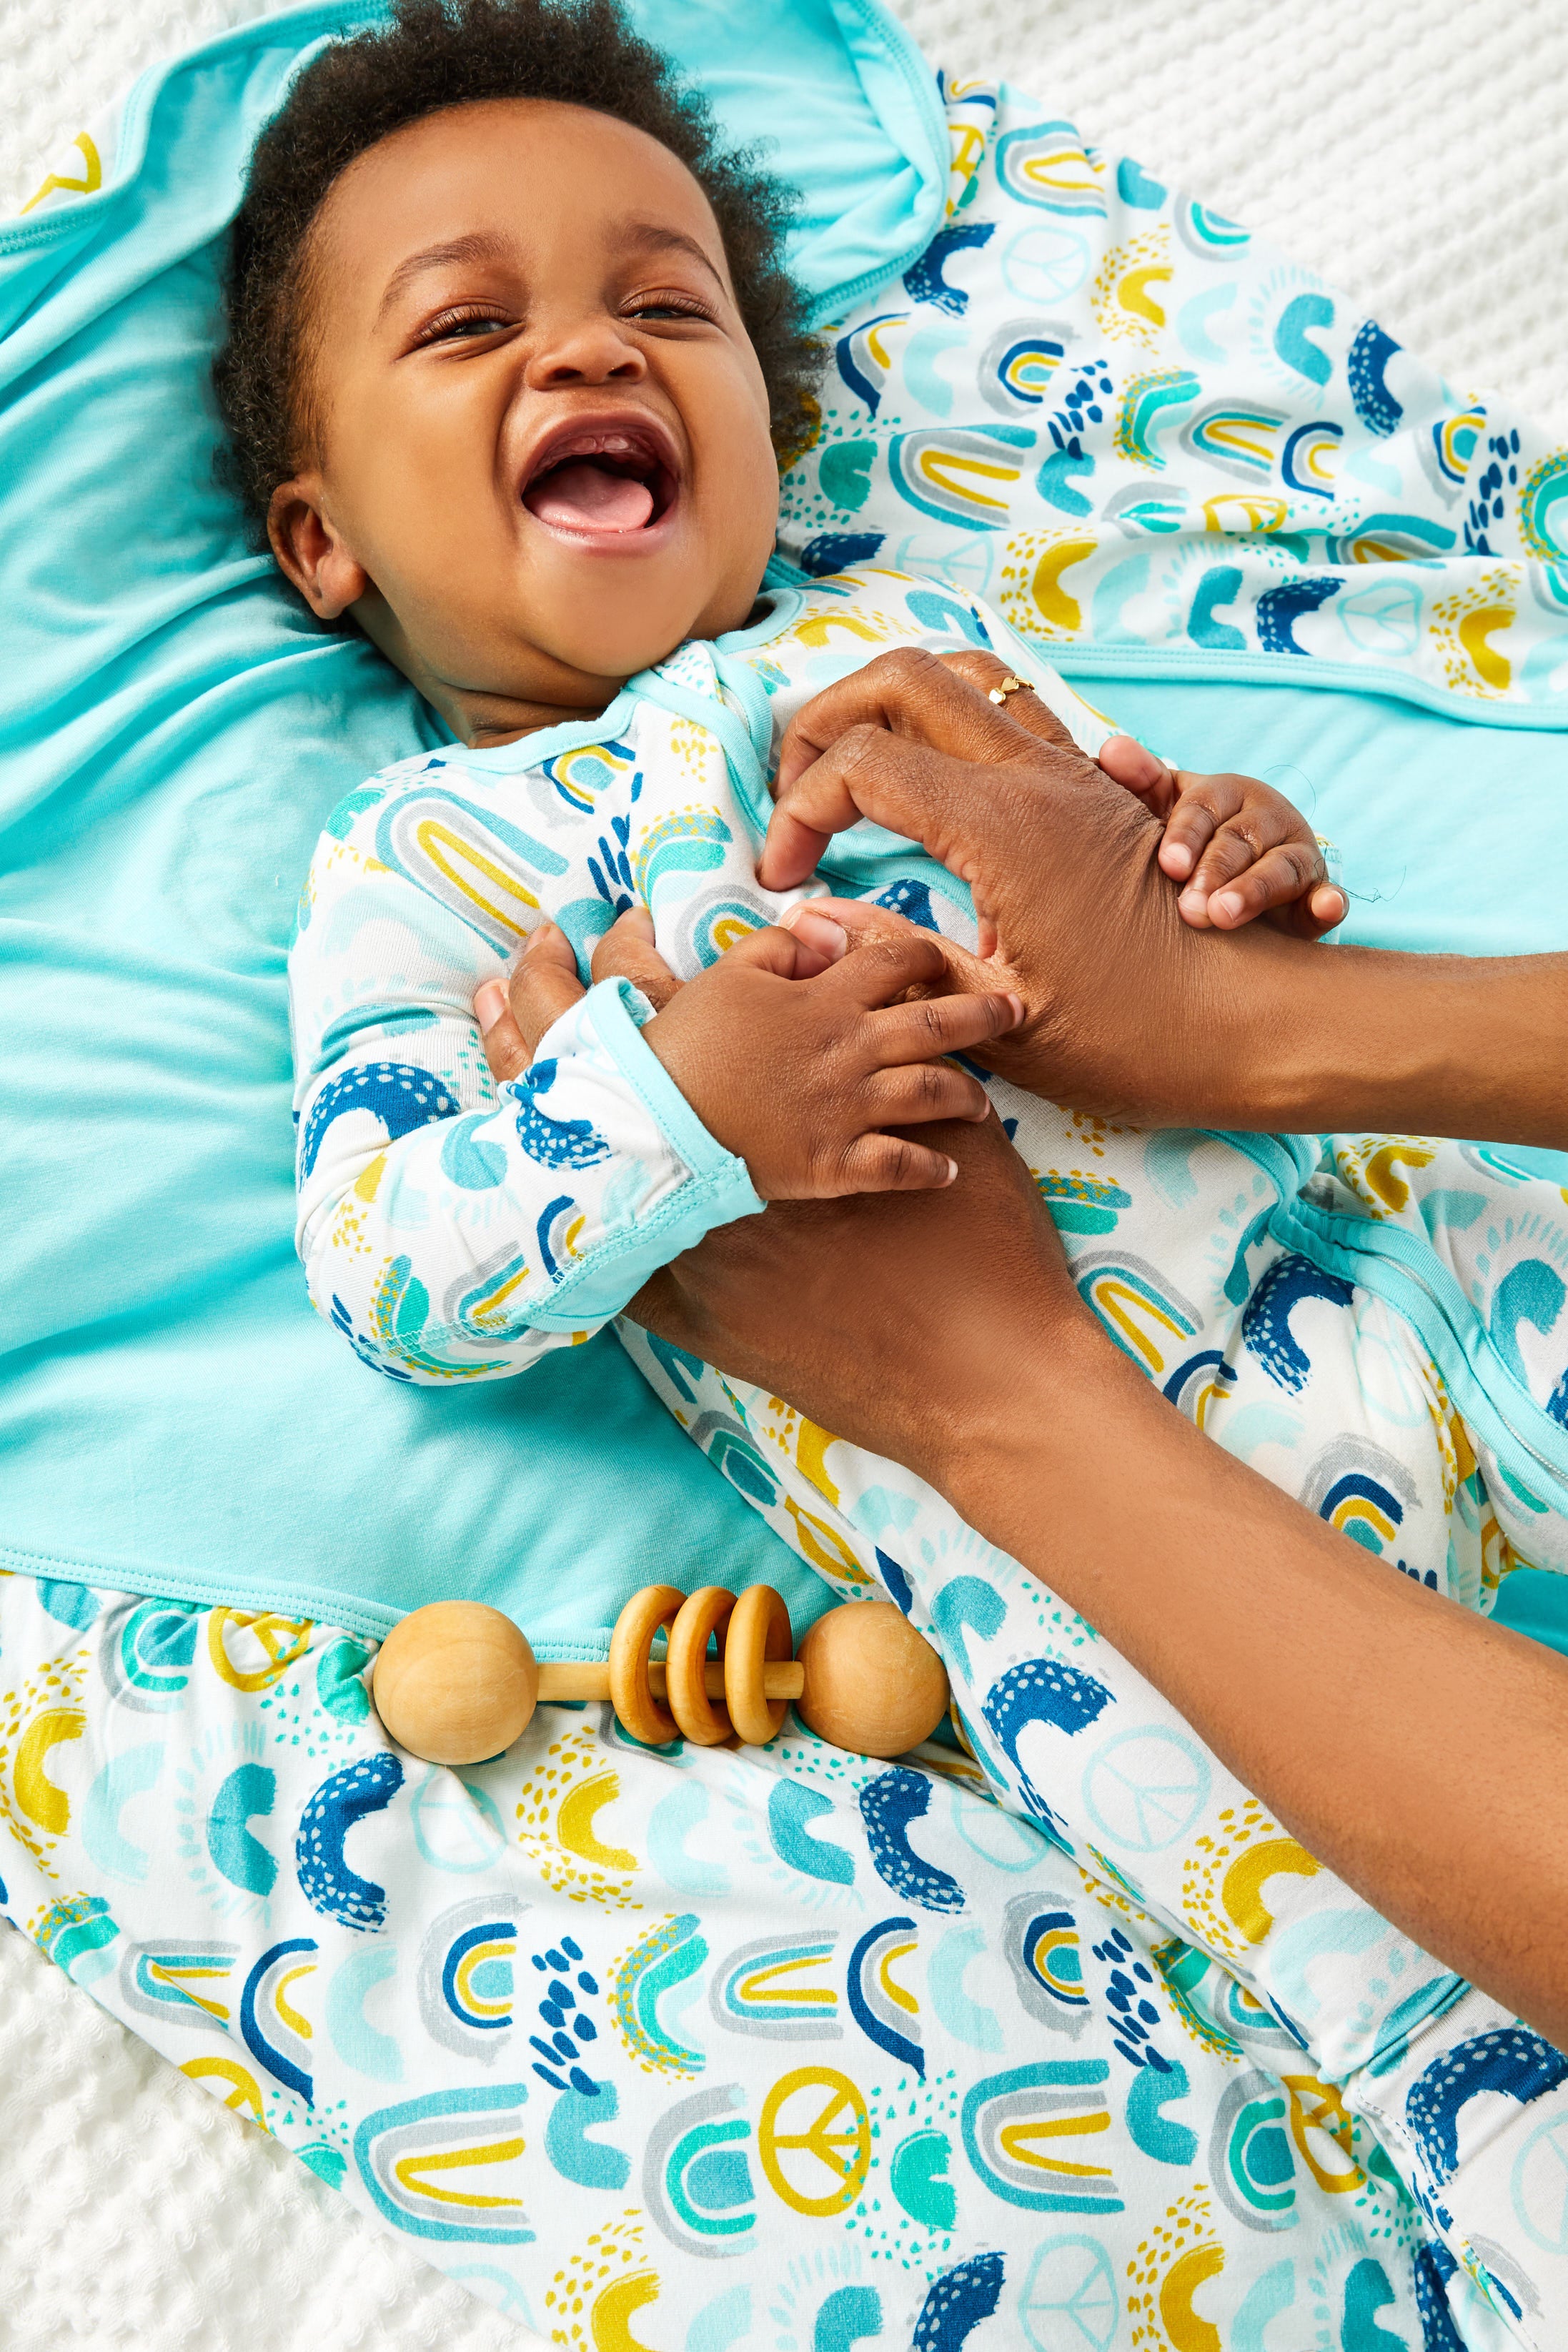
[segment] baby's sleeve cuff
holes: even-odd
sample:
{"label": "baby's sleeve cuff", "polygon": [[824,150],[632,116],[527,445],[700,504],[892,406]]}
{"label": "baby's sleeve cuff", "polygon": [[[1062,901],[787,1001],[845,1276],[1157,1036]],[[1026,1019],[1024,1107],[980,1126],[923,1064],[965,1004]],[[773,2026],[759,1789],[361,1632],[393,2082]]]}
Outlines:
{"label": "baby's sleeve cuff", "polygon": [[[640,1202],[604,1227],[531,1318],[545,1328],[577,1329],[616,1315],[655,1272],[722,1225],[763,1209],[743,1160],[731,1153],[710,1134],[639,1032],[654,1014],[648,1001],[626,979],[596,983],[541,1040],[533,1066],[554,1059],[582,1077],[592,1068],[603,1095],[593,1121],[601,1131],[624,1130],[628,1160],[634,1156],[640,1129],[647,1182]],[[624,1116],[616,1118],[612,1097],[619,1094]]]}

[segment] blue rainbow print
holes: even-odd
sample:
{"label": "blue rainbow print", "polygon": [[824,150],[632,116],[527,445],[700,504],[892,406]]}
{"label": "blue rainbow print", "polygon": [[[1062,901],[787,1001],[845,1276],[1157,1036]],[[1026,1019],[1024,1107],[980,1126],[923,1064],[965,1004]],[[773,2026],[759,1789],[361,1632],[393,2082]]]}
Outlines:
{"label": "blue rainbow print", "polygon": [[1337,457],[1342,439],[1343,426],[1331,420],[1314,420],[1293,429],[1286,441],[1280,461],[1281,475],[1288,488],[1314,497],[1331,499],[1335,488],[1332,461]]}
{"label": "blue rainbow print", "polygon": [[766,1937],[743,1945],[730,1955],[713,1975],[709,2004],[715,2020],[730,2032],[773,2040],[812,2040],[839,2033],[839,1996],[829,1978],[837,1938],[831,1933],[822,1936]]}
{"label": "blue rainbow print", "polygon": [[1006,520],[1010,498],[1026,473],[1021,452],[1032,445],[1034,435],[1017,428],[995,427],[927,430],[894,435],[889,448],[889,468],[899,493],[909,504],[928,516],[972,530],[989,530]]}
{"label": "blue rainbow print", "polygon": [[[592,814],[601,796],[616,786],[628,769],[635,768],[636,756],[631,745],[615,740],[603,745],[587,745],[559,753],[542,763],[542,772],[562,801],[577,814]],[[637,794],[634,784],[628,796],[635,800]]]}
{"label": "blue rainbow print", "polygon": [[372,2202],[393,2227],[419,2238],[448,2243],[513,2245],[532,2242],[522,2195],[523,2106],[528,2095],[525,2084],[514,2084],[440,2091],[374,2112],[361,2123],[353,2137],[353,2161]]}
{"label": "blue rainbow print", "polygon": [[847,387],[865,403],[869,414],[875,417],[894,363],[888,340],[888,331],[909,324],[909,313],[897,311],[879,314],[837,340],[834,348],[838,371]]}
{"label": "blue rainbow print", "polygon": [[856,1945],[849,1962],[847,1986],[850,2011],[862,2032],[900,2067],[925,2079],[925,2055],[921,2039],[919,2002],[894,1971],[896,1963],[909,1960],[919,1948],[913,1918],[895,1916],[868,1927]]}
{"label": "blue rainbow print", "polygon": [[1007,131],[995,144],[995,172],[1002,187],[1018,202],[1060,215],[1104,216],[1109,208],[1100,176],[1072,124],[1064,121],[1052,121]]}
{"label": "blue rainbow print", "polygon": [[1111,2116],[1104,2088],[1110,2071],[1104,2059],[1037,2061],[976,2082],[966,2095],[961,2116],[964,2148],[976,2173],[993,2192],[1006,2202],[1040,2212],[1110,2213],[1123,2210],[1112,2161]]}
{"label": "blue rainbow print", "polygon": [[1117,453],[1129,460],[1156,469],[1164,469],[1167,460],[1156,439],[1160,431],[1173,424],[1201,393],[1200,380],[1191,370],[1177,368],[1136,375],[1127,383],[1119,406],[1113,441]]}
{"label": "blue rainbow print", "polygon": [[1033,321],[1022,320],[1007,324],[992,338],[979,362],[977,374],[980,390],[987,404],[1006,415],[1040,405],[1064,355],[1065,342],[1060,337],[1042,331]]}

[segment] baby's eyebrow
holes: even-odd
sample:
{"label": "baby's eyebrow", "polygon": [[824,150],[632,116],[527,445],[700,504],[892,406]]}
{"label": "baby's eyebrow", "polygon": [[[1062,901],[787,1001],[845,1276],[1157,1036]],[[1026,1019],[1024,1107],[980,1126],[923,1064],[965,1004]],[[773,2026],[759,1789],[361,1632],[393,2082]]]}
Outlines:
{"label": "baby's eyebrow", "polygon": [[421,250],[405,258],[393,271],[387,282],[377,314],[379,320],[415,278],[433,269],[456,264],[473,263],[506,257],[510,250],[507,240],[495,233],[480,231],[468,234]]}
{"label": "baby's eyebrow", "polygon": [[729,294],[724,280],[698,239],[666,224],[653,220],[634,218],[617,225],[616,243],[633,251],[679,250],[700,263],[712,278],[722,293]]}

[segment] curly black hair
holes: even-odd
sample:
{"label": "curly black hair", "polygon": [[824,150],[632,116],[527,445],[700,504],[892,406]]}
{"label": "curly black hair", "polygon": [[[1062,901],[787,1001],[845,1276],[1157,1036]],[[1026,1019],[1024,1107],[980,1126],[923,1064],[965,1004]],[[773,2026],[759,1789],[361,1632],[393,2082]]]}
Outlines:
{"label": "curly black hair", "polygon": [[768,387],[774,446],[785,456],[807,438],[821,352],[806,331],[804,298],[787,273],[783,252],[795,196],[760,168],[753,150],[725,150],[705,100],[679,85],[672,63],[634,33],[615,0],[396,0],[389,18],[327,48],[296,78],[281,109],[258,136],[233,231],[225,289],[227,337],[212,370],[218,407],[229,441],[225,474],[255,517],[262,544],[270,497],[308,455],[311,440],[304,311],[310,231],[331,188],[351,162],[395,131],[461,104],[501,99],[552,100],[605,113],[651,135],[686,164],[709,198],[722,237],[740,310]]}

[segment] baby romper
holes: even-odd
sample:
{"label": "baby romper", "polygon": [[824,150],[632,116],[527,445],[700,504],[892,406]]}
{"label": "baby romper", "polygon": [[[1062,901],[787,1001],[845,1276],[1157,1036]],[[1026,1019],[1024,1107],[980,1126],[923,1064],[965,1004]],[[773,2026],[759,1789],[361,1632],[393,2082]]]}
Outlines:
{"label": "baby romper", "polygon": [[[419,1383],[504,1376],[615,1313],[649,1272],[719,1222],[758,1207],[742,1167],[706,1136],[637,1033],[647,1009],[624,983],[600,985],[554,1026],[525,1078],[496,1091],[486,1073],[470,1003],[541,911],[563,924],[581,956],[626,904],[647,905],[664,957],[686,978],[790,901],[760,891],[753,874],[777,733],[810,694],[889,645],[988,643],[1039,687],[1090,752],[1109,730],[990,612],[961,593],[872,568],[767,594],[763,618],[714,646],[690,645],[632,684],[602,719],[487,752],[433,753],[377,777],[341,810],[315,861],[291,966],[300,1115],[300,1243],[316,1303],[372,1363]],[[1340,2130],[1364,2114],[1433,2224],[1440,2264],[1462,2263],[1525,2342],[1568,2307],[1568,2258],[1552,2242],[1556,2134],[1568,2109],[1559,2054],[1409,1945],[1285,1835],[1107,1644],[913,1479],[626,1326],[624,1343],[699,1444],[795,1548],[848,1595],[886,1590],[944,1650],[969,1743],[1007,1801],[1142,1914],[1225,1967],[1294,2042]],[[1130,1357],[1207,1433],[1393,1566],[1475,1607],[1517,1561],[1564,1567],[1564,1204],[1561,1192],[1485,1148],[1410,1139],[1129,1133],[994,1083],[991,1092],[1059,1226],[1081,1292]],[[964,888],[910,846],[863,824],[833,843],[821,879],[973,943]]]}

